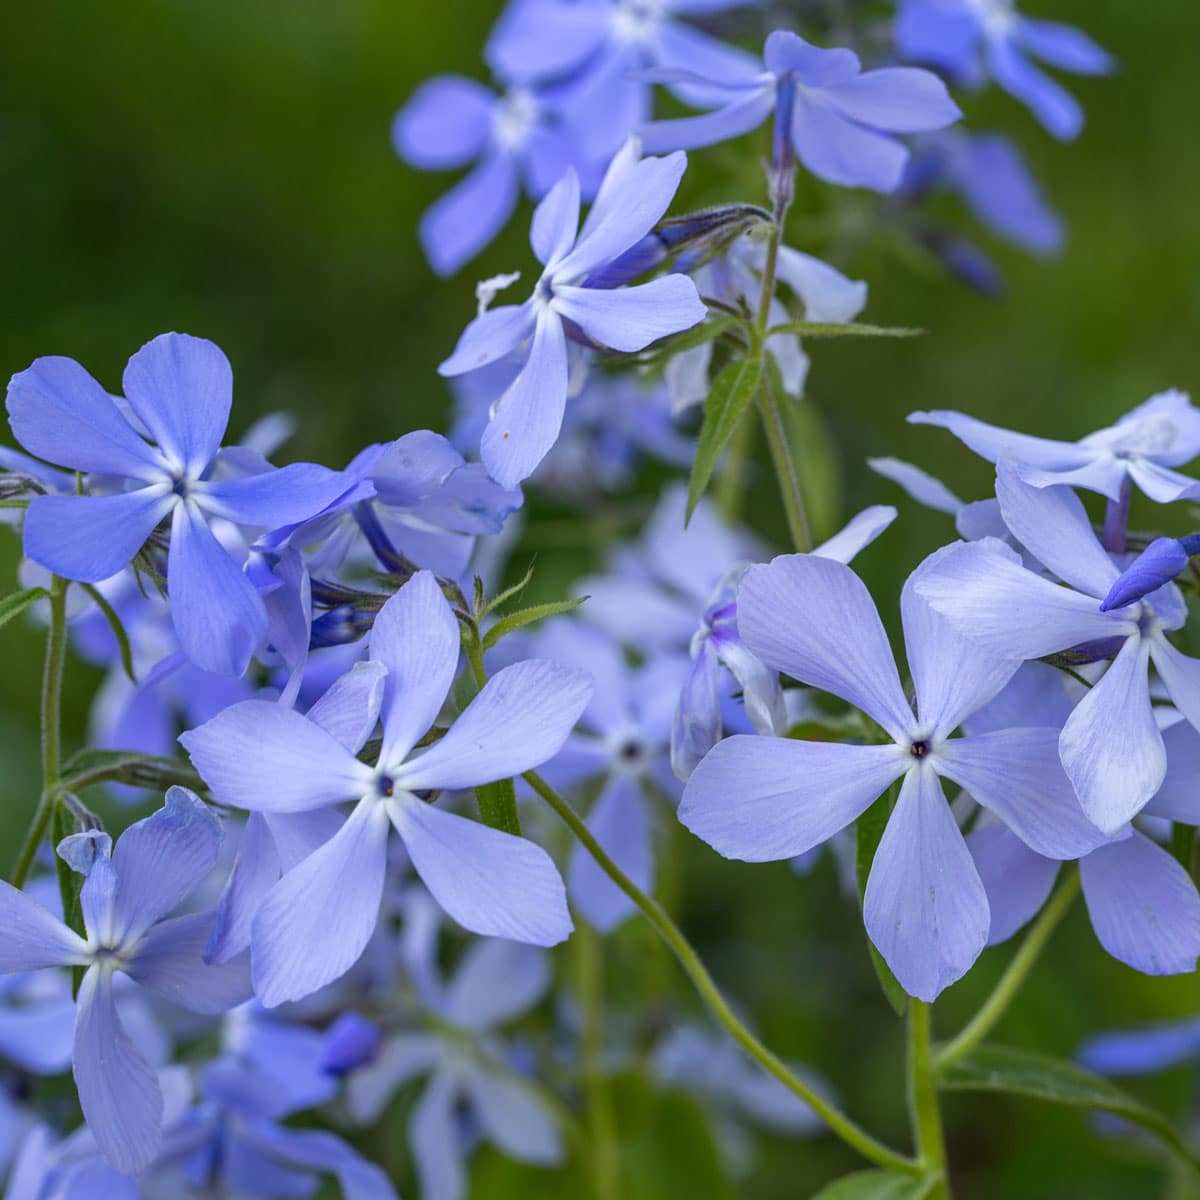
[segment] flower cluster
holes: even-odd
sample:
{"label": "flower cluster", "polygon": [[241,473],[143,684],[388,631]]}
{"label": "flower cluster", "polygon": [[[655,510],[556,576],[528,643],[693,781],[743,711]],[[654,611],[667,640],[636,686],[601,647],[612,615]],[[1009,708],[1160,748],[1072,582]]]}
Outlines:
{"label": "flower cluster", "polygon": [[[731,0],[512,0],[484,49],[502,95],[466,78],[430,79],[395,118],[395,149],[418,168],[473,167],[423,218],[420,238],[434,270],[448,275],[481,251],[529,190],[536,281],[522,304],[495,304],[517,273],[480,282],[477,311],[438,370],[458,388],[452,438],[424,429],[364,447],[345,467],[274,463],[287,423],[266,422],[228,446],[233,369],[212,341],[167,332],[132,355],[116,396],[71,358],[43,357],[11,378],[1,488],[23,546],[23,589],[2,603],[0,623],[28,610],[46,625],[43,792],[14,872],[0,887],[0,1060],[16,1078],[74,1072],[80,1113],[0,1101],[0,1129],[26,1121],[28,1136],[0,1141],[13,1200],[198,1194],[263,1198],[308,1195],[330,1177],[349,1200],[389,1200],[395,1183],[357,1144],[400,1091],[420,1081],[407,1130],[413,1178],[425,1200],[463,1200],[475,1144],[548,1168],[566,1161],[579,1105],[636,1058],[657,1087],[696,1095],[735,1168],[746,1160],[750,1123],[794,1136],[830,1130],[881,1168],[880,1192],[947,1196],[926,1008],[990,947],[1034,922],[1025,971],[1078,887],[1102,948],[1148,976],[1192,972],[1200,955],[1200,898],[1192,872],[1200,762],[1200,661],[1184,652],[1199,539],[1147,507],[1151,532],[1131,531],[1132,503],[1182,508],[1200,489],[1181,469],[1200,454],[1200,415],[1182,392],[1163,392],[1077,443],[1013,432],[956,412],[913,412],[995,466],[995,495],[967,505],[921,468],[892,458],[870,464],[926,508],[953,515],[959,538],[930,554],[880,607],[852,564],[887,548],[897,508],[873,504],[815,542],[795,446],[814,338],[909,334],[858,323],[868,288],[784,238],[798,169],[825,185],[874,193],[871,228],[908,234],[990,291],[995,281],[967,244],[917,210],[928,193],[950,187],[1001,237],[1048,254],[1063,232],[1008,138],[963,130],[949,89],[997,81],[1062,139],[1080,132],[1081,110],[1027,56],[1086,75],[1107,71],[1109,58],[1081,32],[1021,17],[1007,0],[900,0],[887,45],[828,46],[823,28],[761,30],[760,9]],[[917,1156],[898,1155],[844,1117],[823,1081],[771,1053],[724,998],[668,913],[662,843],[681,826],[728,860],[789,860],[802,875],[825,845],[856,866],[848,883],[887,994],[910,1014]],[[723,1033],[669,1010],[669,1029],[597,1025],[593,956],[635,913],[647,917],[680,959]],[[515,575],[526,497],[540,486],[576,503],[627,489],[612,546],[568,597],[525,604]],[[765,198],[671,215],[693,152],[771,123]],[[93,745],[66,759],[60,751],[61,672],[68,647],[107,672],[93,704]],[[782,555],[745,518],[758,411],[794,544]],[[122,804],[155,806],[114,838],[82,799],[101,786]],[[627,485],[647,454],[691,474],[667,481],[651,511]],[[939,1054],[962,1073],[1011,990]],[[715,36],[726,17],[754,25],[762,56]],[[580,978],[567,985],[550,951],[578,931]],[[1195,1050],[1195,1024],[1169,1034],[1158,1060]],[[1098,1066],[1124,1070],[1125,1042],[1089,1050]],[[654,116],[657,85],[695,114]],[[576,838],[542,820],[552,809]]]}

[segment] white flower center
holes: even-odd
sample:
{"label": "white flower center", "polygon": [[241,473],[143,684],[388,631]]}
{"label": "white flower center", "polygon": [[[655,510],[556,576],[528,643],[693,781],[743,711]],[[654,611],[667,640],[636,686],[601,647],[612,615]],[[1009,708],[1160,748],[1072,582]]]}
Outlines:
{"label": "white flower center", "polygon": [[493,140],[501,147],[510,151],[520,148],[527,140],[538,120],[538,109],[537,102],[529,91],[519,89],[508,93],[494,110],[492,121]]}
{"label": "white flower center", "polygon": [[621,0],[613,13],[611,29],[614,40],[637,45],[644,45],[651,41],[666,13],[666,5],[660,0]]}

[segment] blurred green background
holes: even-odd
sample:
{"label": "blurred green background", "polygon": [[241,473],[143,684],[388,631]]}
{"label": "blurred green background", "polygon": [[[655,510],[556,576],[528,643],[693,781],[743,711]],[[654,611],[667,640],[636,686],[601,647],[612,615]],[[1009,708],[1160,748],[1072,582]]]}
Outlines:
{"label": "blurred green background", "polygon": [[[261,0],[246,4],[129,0],[116,6],[57,0],[0,11],[0,372],[17,372],[42,353],[75,356],[114,391],[127,356],[156,333],[173,328],[214,338],[235,364],[235,435],[260,414],[287,408],[301,419],[289,455],[339,465],[363,444],[445,421],[447,392],[433,370],[474,310],[473,280],[528,263],[524,209],[504,238],[452,282],[435,282],[414,240],[417,217],[450,178],[416,173],[393,158],[387,134],[393,113],[422,77],[447,70],[483,76],[478,51],[499,5],[495,0]],[[900,502],[904,517],[859,564],[885,605],[919,557],[953,535],[949,520],[921,513],[860,464],[867,455],[892,454],[924,464],[970,500],[988,490],[990,470],[942,433],[903,424],[912,408],[956,408],[1028,431],[1073,438],[1105,424],[1154,391],[1200,380],[1200,156],[1196,152],[1198,8],[1193,0],[1030,0],[1027,11],[1081,24],[1119,58],[1111,79],[1067,81],[1088,109],[1088,129],[1075,145],[1054,144],[1016,103],[998,94],[964,102],[973,125],[1014,134],[1071,230],[1062,259],[1047,265],[988,242],[1011,282],[1008,300],[993,304],[877,245],[845,265],[872,287],[866,320],[924,327],[929,336],[912,341],[813,346],[809,396],[837,450],[840,472],[827,489],[843,516],[870,502]],[[873,981],[854,907],[842,898],[829,862],[803,882],[782,865],[753,867],[723,862],[676,831],[670,841],[669,900],[723,982],[777,1050],[825,1072],[851,1112],[888,1139],[904,1144],[900,1029]],[[1165,1189],[1155,1154],[1098,1139],[1079,1114],[1007,1099],[955,1095],[945,1107],[958,1195],[969,1198],[1156,1197]],[[721,1183],[690,1105],[652,1100],[629,1082],[618,1120],[632,1198],[801,1197],[856,1161],[834,1141],[761,1138],[756,1169],[738,1184]],[[998,1033],[1014,1044],[1069,1054],[1090,1031],[1196,1011],[1197,979],[1148,980],[1106,958],[1077,909]],[[35,801],[37,732],[33,701],[41,649],[37,627],[16,623],[0,634],[0,852],[9,857]],[[608,947],[605,968],[611,999],[651,1019],[694,1008],[690,994],[645,930],[631,922]],[[758,198],[757,147],[749,141],[695,156],[681,204]],[[576,1174],[516,1170],[487,1155],[476,1166],[472,1196],[525,1198],[585,1194]],[[994,950],[937,1004],[937,1028],[948,1034],[974,1010],[1012,951]],[[538,585],[550,592],[591,564],[590,537],[540,552]],[[1192,1075],[1184,1068],[1135,1089],[1179,1115],[1191,1099]],[[94,674],[71,664],[68,740],[80,744]],[[760,473],[747,510],[782,545],[773,483]],[[821,252],[799,235],[831,198],[811,183],[801,188],[794,245]],[[529,543],[558,511],[533,502]],[[16,564],[15,539],[5,534],[0,549],[5,577]],[[399,1130],[384,1131],[401,1172],[407,1171]],[[1177,1181],[1175,1196],[1200,1195],[1200,1187]],[[638,481],[641,495],[653,495],[654,475]],[[939,211],[969,227],[953,203]]]}

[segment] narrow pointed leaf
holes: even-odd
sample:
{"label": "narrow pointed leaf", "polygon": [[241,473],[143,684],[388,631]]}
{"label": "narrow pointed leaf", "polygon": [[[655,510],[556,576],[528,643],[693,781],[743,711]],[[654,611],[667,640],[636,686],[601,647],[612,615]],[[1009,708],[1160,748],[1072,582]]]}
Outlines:
{"label": "narrow pointed leaf", "polygon": [[130,643],[127,632],[119,615],[102,593],[93,584],[83,583],[81,584],[104,616],[117,642],[122,666],[129,680],[136,685],[137,681],[134,669]]}
{"label": "narrow pointed leaf", "polygon": [[0,627],[17,617],[33,604],[39,600],[49,596],[48,590],[42,587],[35,587],[13,593],[0,600]]}
{"label": "narrow pointed leaf", "polygon": [[781,333],[816,339],[824,339],[850,337],[867,338],[908,338],[922,335],[925,331],[919,328],[878,326],[873,324],[794,321],[780,324],[768,329],[767,338]]}
{"label": "narrow pointed leaf", "polygon": [[812,1200],[923,1200],[932,1193],[937,1180],[919,1178],[887,1170],[876,1169],[855,1172],[839,1179],[828,1185],[814,1196]]}
{"label": "narrow pointed leaf", "polygon": [[557,615],[564,614],[575,611],[588,597],[581,597],[533,606],[505,615],[483,636],[482,647],[484,651],[489,650],[505,636],[529,624]]}
{"label": "narrow pointed leaf", "polygon": [[1087,1072],[1070,1062],[1022,1049],[991,1045],[979,1046],[954,1062],[941,1073],[937,1086],[944,1090],[969,1090],[994,1091],[1020,1095],[1078,1108],[1109,1112],[1141,1127],[1156,1136],[1188,1162],[1200,1167],[1200,1161],[1189,1149],[1178,1131],[1166,1116],[1147,1106],[1107,1079]]}
{"label": "narrow pointed leaf", "polygon": [[761,378],[762,363],[760,358],[744,358],[730,363],[717,376],[705,404],[704,418],[689,485],[687,515],[689,519],[706,488],[722,452],[752,400]]}
{"label": "narrow pointed leaf", "polygon": [[478,808],[483,822],[491,827],[520,837],[521,831],[515,793],[515,787],[512,779],[507,779],[480,786],[475,789]]}

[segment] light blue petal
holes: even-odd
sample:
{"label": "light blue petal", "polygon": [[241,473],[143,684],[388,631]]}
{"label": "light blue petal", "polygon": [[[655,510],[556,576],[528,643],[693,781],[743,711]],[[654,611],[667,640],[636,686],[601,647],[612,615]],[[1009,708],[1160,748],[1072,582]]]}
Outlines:
{"label": "light blue petal", "polygon": [[1084,125],[1083,111],[1076,100],[1053,79],[1031,63],[1011,39],[995,38],[989,41],[987,59],[989,71],[999,86],[1028,107],[1052,136],[1063,141],[1070,141],[1078,136]]}
{"label": "light blue petal", "polygon": [[219,449],[228,421],[232,399],[232,370],[224,353],[213,342],[183,334],[166,332],[149,342],[131,357],[123,375],[123,392],[131,408],[173,464],[196,477],[206,468]]}
{"label": "light blue petal", "polygon": [[460,635],[457,621],[434,576],[428,571],[419,571],[390,598],[377,615],[369,640],[371,660],[386,668],[382,706],[383,742],[379,761],[382,768],[395,768],[434,722],[450,690],[459,663]]}
{"label": "light blue petal", "polygon": [[535,255],[543,265],[560,260],[574,243],[578,229],[580,209],[580,188],[578,176],[571,167],[536,206],[530,230],[530,242]]}
{"label": "light blue petal", "polygon": [[497,361],[513,351],[534,332],[535,317],[531,304],[493,307],[476,317],[465,329],[451,355],[439,365],[438,370],[442,376],[451,377],[475,370]]}
{"label": "light blue petal", "polygon": [[245,825],[234,864],[221,895],[216,911],[210,940],[205,952],[206,961],[219,964],[226,962],[250,946],[252,921],[262,900],[281,875],[280,861],[265,816],[260,813],[251,813]]}
{"label": "light blue petal", "polygon": [[876,853],[864,897],[864,918],[869,936],[907,993],[928,1002],[967,972],[985,946],[989,927],[989,907],[983,885],[945,798],[938,776],[927,764],[909,770]]}
{"label": "light blue petal", "polygon": [[478,82],[458,76],[435,76],[424,81],[397,115],[392,128],[393,145],[400,157],[414,166],[427,170],[453,169],[464,165],[479,156],[491,135],[493,111],[498,100],[492,91]]}
{"label": "light blue petal", "polygon": [[14,375],[8,386],[7,409],[14,437],[32,454],[72,470],[139,479],[160,479],[167,471],[162,457],[138,435],[118,409],[110,395],[75,360],[57,356],[39,358],[27,369]]}
{"label": "light blue petal", "polygon": [[0,924],[5,932],[0,941],[0,972],[6,974],[87,962],[87,948],[84,940],[35,900],[5,882],[0,881]]}
{"label": "light blue petal", "polygon": [[160,522],[177,502],[176,497],[152,487],[108,496],[36,496],[30,501],[24,524],[24,548],[26,556],[51,571],[66,578],[95,583],[107,579],[128,565]]}
{"label": "light blue petal", "polygon": [[869,71],[845,81],[827,86],[822,92],[840,115],[864,125],[892,132],[911,133],[940,129],[958,120],[962,114],[950,96],[943,82],[931,72],[909,67],[889,67]]}
{"label": "light blue petal", "polygon": [[374,931],[378,918],[387,866],[388,815],[385,807],[373,798],[360,802],[337,835],[283,876],[263,900],[253,923],[252,944],[255,989],[263,1006],[274,1007],[288,1000],[299,1000],[343,975],[360,957]]}
{"label": "light blue petal", "polygon": [[218,965],[210,965],[205,961],[204,954],[214,927],[214,913],[205,911],[158,922],[141,938],[125,969],[131,977],[171,1002],[191,1011],[208,1014],[224,1013],[247,1001],[252,995],[249,958],[245,954]]}
{"label": "light blue petal", "polygon": [[1059,861],[1036,854],[1001,822],[997,821],[976,829],[965,839],[987,894],[991,918],[987,945],[999,944],[1012,936],[1033,918],[1049,897],[1059,871]]}
{"label": "light blue petal", "polygon": [[561,1135],[553,1113],[532,1087],[516,1079],[480,1069],[473,1069],[465,1076],[464,1087],[485,1137],[507,1155],[519,1161],[547,1166],[563,1162],[564,1152]]}
{"label": "light blue petal", "polygon": [[1193,972],[1200,952],[1200,897],[1187,871],[1166,851],[1135,831],[1131,837],[1106,845],[1081,860],[1080,871],[1085,901],[1095,934],[1109,954],[1144,974],[1163,975]]}
{"label": "light blue petal", "polygon": [[745,861],[772,861],[791,858],[817,846],[859,817],[913,761],[894,746],[862,746],[737,735],[720,742],[691,774],[679,808],[679,821],[725,857]]}
{"label": "light blue petal", "polygon": [[112,971],[96,964],[86,971],[78,992],[74,1047],[74,1075],[84,1116],[100,1150],[110,1167],[122,1174],[137,1174],[154,1160],[160,1143],[164,1101],[155,1072],[133,1045],[120,1022],[113,1002]]}
{"label": "light blue petal", "polygon": [[351,1074],[347,1087],[347,1101],[350,1113],[361,1124],[372,1125],[379,1119],[394,1093],[417,1076],[430,1070],[445,1053],[445,1044],[439,1039],[427,1033],[400,1033],[388,1038],[375,1060]]}
{"label": "light blue petal", "polygon": [[385,1173],[377,1166],[369,1162],[344,1140],[335,1134],[323,1130],[299,1129],[260,1124],[244,1134],[247,1140],[265,1152],[281,1160],[335,1175],[345,1200],[397,1200],[396,1191]]}
{"label": "light blue petal", "polygon": [[676,273],[638,285],[610,290],[558,286],[555,291],[554,308],[564,317],[576,323],[596,342],[611,349],[626,352],[638,351],[658,339],[694,326],[704,320],[707,310],[690,278]]}
{"label": "light blue petal", "polygon": [[549,962],[543,951],[529,945],[503,940],[486,940],[473,943],[462,959],[446,992],[444,1015],[456,1025],[481,1032],[495,1028],[524,1014],[542,999],[550,984]]}
{"label": "light blue petal", "polygon": [[271,530],[305,521],[319,513],[344,494],[355,482],[345,474],[311,463],[295,463],[251,476],[209,483],[195,493],[198,503],[207,512],[239,524],[265,528]]}
{"label": "light blue petal", "polygon": [[454,1085],[446,1076],[438,1075],[431,1081],[414,1108],[409,1127],[409,1139],[416,1165],[422,1200],[463,1200],[466,1195],[466,1174],[454,1108],[456,1097]]}
{"label": "light blue petal", "polygon": [[485,155],[475,168],[424,212],[418,226],[419,240],[432,269],[440,276],[452,275],[473,258],[493,240],[511,216],[517,202],[519,189],[517,169],[512,156],[507,150],[495,149]]}
{"label": "light blue petal", "polygon": [[591,696],[591,681],[579,672],[542,660],[530,659],[505,668],[493,676],[438,742],[391,771],[397,785],[411,791],[464,788],[515,776],[539,766],[560,750]]}
{"label": "light blue petal", "polygon": [[270,701],[252,700],[229,707],[207,723],[179,737],[195,767],[221,803],[255,811],[288,813],[307,810],[362,796],[370,787],[375,773],[330,734],[298,713]]}
{"label": "light blue petal", "polygon": [[1025,50],[1052,66],[1078,74],[1093,75],[1107,74],[1114,67],[1112,57],[1083,31],[1069,25],[1024,17],[1016,26],[1015,38]]}
{"label": "light blue petal", "polygon": [[547,853],[532,842],[455,815],[410,797],[390,803],[392,818],[417,871],[434,898],[453,919],[472,932],[545,946],[562,942],[574,928],[567,910],[565,890],[557,869]]}
{"label": "light blue petal", "polygon": [[841,186],[864,187],[883,193],[893,192],[901,181],[909,155],[908,148],[893,138],[858,125],[833,109],[824,99],[800,95],[796,99],[793,121],[793,137],[797,156],[806,168],[821,179]]}
{"label": "light blue petal", "polygon": [[1196,1058],[1200,1053],[1200,1020],[1192,1019],[1142,1027],[1137,1029],[1101,1034],[1085,1043],[1078,1055],[1079,1060],[1087,1069],[1104,1074],[1118,1076],[1152,1074]]}
{"label": "light blue petal", "polygon": [[308,709],[307,718],[332,735],[349,753],[357,755],[375,730],[382,707],[387,670],[381,662],[356,662],[348,673],[339,677]]}
{"label": "light blue petal", "polygon": [[194,792],[177,786],[167,790],[164,808],[128,827],[119,838],[111,856],[119,881],[115,912],[116,923],[126,937],[135,938],[156,921],[170,914],[187,894],[207,875],[216,862],[222,835],[219,820]]}

